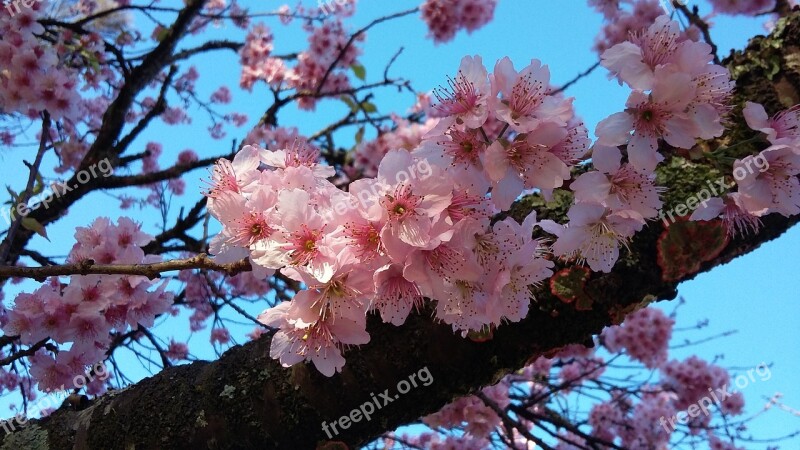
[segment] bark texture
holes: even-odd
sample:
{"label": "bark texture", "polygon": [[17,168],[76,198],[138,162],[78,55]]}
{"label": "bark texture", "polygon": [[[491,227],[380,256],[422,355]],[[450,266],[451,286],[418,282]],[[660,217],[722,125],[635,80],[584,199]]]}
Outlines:
{"label": "bark texture", "polygon": [[[447,325],[433,323],[427,311],[411,317],[402,328],[383,324],[372,316],[368,327],[373,341],[346,353],[347,363],[342,373],[328,379],[304,364],[285,370],[269,357],[270,337],[230,349],[218,360],[170,368],[121,391],[111,392],[78,412],[64,406],[44,420],[32,421],[26,428],[4,437],[0,449],[271,449],[313,449],[328,439],[322,428],[322,421],[333,422],[388,389],[391,396],[397,393],[397,383],[426,366],[433,379],[432,385],[413,388],[373,414],[371,421],[356,422],[333,438],[353,448],[370,441],[381,433],[435,411],[458,396],[468,394],[499,379],[537,356],[546,355],[570,343],[585,343],[626,312],[653,301],[675,298],[677,282],[663,282],[657,259],[656,243],[664,225],[655,221],[639,234],[611,274],[593,274],[585,289],[595,301],[591,311],[579,311],[553,297],[546,286],[536,289],[537,301],[524,321],[499,327],[490,341],[478,343],[456,336]],[[769,37],[755,37],[746,50],[731,55],[725,60],[737,80],[736,109],[732,116],[731,130],[720,142],[724,144],[754,135],[746,129],[740,113],[744,99],[762,102],[770,114],[800,101],[800,14],[797,10],[781,21]],[[716,175],[712,168],[675,158],[660,171],[661,182],[671,187],[666,199],[668,209],[701,189],[707,179]],[[720,254],[702,265],[700,271],[682,278],[688,279],[758,248],[763,243],[776,238],[799,220],[770,215],[764,221],[764,229],[756,236],[731,240]],[[537,196],[518,202],[511,214],[518,218],[534,208],[541,212],[540,217],[559,218],[568,206],[566,198],[547,205]]]}

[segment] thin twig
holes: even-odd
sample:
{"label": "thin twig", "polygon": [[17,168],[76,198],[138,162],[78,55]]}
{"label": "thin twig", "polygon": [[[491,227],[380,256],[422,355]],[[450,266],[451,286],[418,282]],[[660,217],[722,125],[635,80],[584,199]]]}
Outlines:
{"label": "thin twig", "polygon": [[[47,148],[47,144],[50,139],[50,131],[51,121],[49,113],[45,110],[43,114],[42,130],[39,147],[34,163],[31,165],[28,179],[25,190],[21,193],[15,208],[19,205],[26,205],[31,195],[39,170],[44,154]],[[7,244],[0,249],[0,265],[6,265],[8,257],[12,247],[12,243],[17,230],[21,224],[23,218],[22,214],[17,214],[9,229],[6,239]]]}
{"label": "thin twig", "polygon": [[43,280],[52,276],[85,275],[93,274],[112,275],[138,275],[145,276],[151,279],[159,278],[162,273],[190,269],[207,269],[222,272],[230,276],[252,270],[249,260],[245,259],[236,262],[225,264],[220,264],[215,262],[204,253],[190,258],[147,264],[95,264],[93,260],[86,260],[78,263],[52,266],[36,267],[4,266],[0,268],[0,277],[19,277]]}
{"label": "thin twig", "polygon": [[673,2],[676,8],[686,17],[690,24],[695,25],[701,32],[704,38],[705,42],[711,46],[715,64],[720,64],[721,62],[717,54],[718,48],[711,38],[710,27],[700,16],[698,7],[696,5],[691,12],[687,6],[678,2]]}
{"label": "thin twig", "polygon": [[329,66],[326,72],[318,84],[315,95],[319,96],[326,82],[335,68],[344,56],[349,48],[358,37],[374,26],[383,22],[415,13],[419,11],[419,7],[400,12],[385,16],[374,20],[362,28],[353,33],[347,42],[342,48],[334,61]]}
{"label": "thin twig", "polygon": [[583,78],[589,75],[600,66],[601,62],[597,60],[593,65],[583,72],[579,74],[574,78],[559,88],[549,93],[552,95],[558,94],[565,91],[570,87],[575,84]]}

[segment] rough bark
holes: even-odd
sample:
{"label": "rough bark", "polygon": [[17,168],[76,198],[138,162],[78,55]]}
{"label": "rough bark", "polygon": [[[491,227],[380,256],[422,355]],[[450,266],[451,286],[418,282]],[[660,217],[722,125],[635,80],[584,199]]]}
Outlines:
{"label": "rough bark", "polygon": [[[372,317],[368,326],[373,341],[368,345],[348,350],[344,372],[328,379],[313,368],[302,364],[286,370],[269,357],[270,337],[230,349],[219,360],[169,368],[128,388],[103,396],[79,412],[63,406],[52,415],[4,438],[0,449],[36,448],[63,449],[223,449],[314,448],[327,439],[320,424],[338,419],[385,390],[395,394],[397,383],[426,366],[435,381],[428,387],[420,385],[374,413],[372,420],[357,422],[334,438],[352,447],[366,443],[383,432],[437,410],[453,399],[492,383],[536,357],[547,354],[567,344],[591,342],[591,337],[613,322],[612,316],[646,302],[675,298],[677,282],[664,282],[656,258],[656,240],[663,229],[661,222],[653,222],[633,240],[630,250],[610,274],[593,274],[586,288],[595,300],[592,311],[579,311],[553,298],[545,286],[536,290],[537,303],[524,321],[499,327],[488,342],[478,343],[456,336],[447,325],[433,323],[427,311],[411,317],[403,327],[387,325]],[[768,37],[755,37],[745,51],[731,55],[726,61],[738,82],[737,105],[746,99],[763,102],[771,113],[800,101],[800,12],[794,12]],[[756,249],[763,243],[776,238],[798,221],[771,214],[758,235],[732,240],[717,257],[703,264],[699,274]],[[673,188],[667,198],[668,207],[697,192],[711,172],[699,164],[677,170],[663,169],[659,176]],[[550,204],[546,213],[541,200],[533,197],[517,204],[511,215],[519,216],[535,207],[551,217],[563,214],[566,205]],[[749,136],[738,108],[732,115],[731,131],[722,142]]]}

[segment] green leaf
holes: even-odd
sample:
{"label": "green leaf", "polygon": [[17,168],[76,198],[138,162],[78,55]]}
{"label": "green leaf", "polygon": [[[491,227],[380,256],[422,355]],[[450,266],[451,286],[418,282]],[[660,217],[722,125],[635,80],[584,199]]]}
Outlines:
{"label": "green leaf", "polygon": [[45,228],[42,224],[35,219],[30,217],[24,217],[21,222],[22,226],[27,229],[35,232],[49,241]]}
{"label": "green leaf", "polygon": [[369,102],[362,102],[361,106],[365,113],[372,113],[377,112],[377,108],[373,103]]}
{"label": "green leaf", "polygon": [[365,133],[365,129],[364,127],[360,127],[355,136],[356,145],[360,144],[363,140],[363,138]]}
{"label": "green leaf", "polygon": [[159,32],[156,38],[159,43],[169,36],[171,29],[169,28],[164,28],[159,31]]}
{"label": "green leaf", "polygon": [[353,113],[357,112],[359,108],[358,109],[358,105],[348,96],[344,95],[339,98],[350,108],[350,109]]}
{"label": "green leaf", "polygon": [[40,172],[37,172],[35,178],[36,178],[36,182],[33,188],[32,193],[34,196],[42,192],[43,191],[45,186],[43,178]]}
{"label": "green leaf", "polygon": [[366,76],[366,70],[364,66],[359,64],[352,64],[351,68],[355,76],[359,79],[363,81],[365,80]]}

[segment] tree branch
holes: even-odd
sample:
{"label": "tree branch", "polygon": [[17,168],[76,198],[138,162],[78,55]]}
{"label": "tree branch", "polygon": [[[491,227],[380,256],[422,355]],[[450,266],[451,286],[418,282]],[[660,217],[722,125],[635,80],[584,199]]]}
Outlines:
{"label": "tree branch", "polygon": [[37,267],[7,266],[0,267],[0,277],[17,277],[30,278],[41,281],[52,276],[85,275],[93,274],[114,275],[140,275],[153,279],[161,277],[161,273],[190,269],[207,269],[222,272],[230,276],[246,271],[252,270],[248,258],[233,263],[221,264],[215,262],[205,254],[201,254],[194,257],[148,264],[97,264],[92,260],[86,260],[78,263],[61,265]]}

